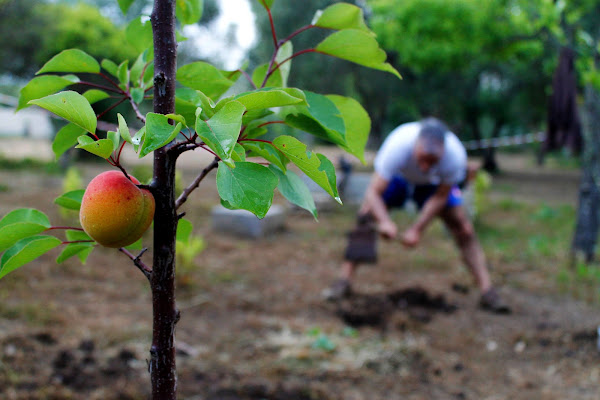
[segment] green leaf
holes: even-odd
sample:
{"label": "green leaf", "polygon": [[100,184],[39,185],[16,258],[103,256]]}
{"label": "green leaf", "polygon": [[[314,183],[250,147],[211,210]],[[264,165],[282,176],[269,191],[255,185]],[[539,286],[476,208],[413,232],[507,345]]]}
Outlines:
{"label": "green leaf", "polygon": [[239,143],[236,143],[233,150],[231,155],[233,160],[237,162],[244,161],[246,161],[246,151],[243,146]]}
{"label": "green leaf", "polygon": [[127,12],[130,7],[135,0],[118,0],[118,3],[121,10],[123,14],[127,14]]}
{"label": "green leaf", "polygon": [[[280,66],[278,69],[280,72],[283,87],[287,87],[288,78],[291,67],[292,61],[289,57],[293,55],[293,45],[291,41],[287,41],[278,49],[277,54],[275,60],[276,64]],[[280,64],[285,60],[287,60],[284,64]]]}
{"label": "green leaf", "polygon": [[36,75],[49,72],[66,72],[89,73],[100,73],[100,65],[94,58],[81,50],[77,49],[69,49],[61,52],[53,57],[47,62],[44,65],[36,74]]}
{"label": "green leaf", "polygon": [[111,60],[107,59],[103,59],[101,62],[101,67],[111,74],[112,75],[116,77],[118,76],[118,65],[114,62]]}
{"label": "green leaf", "polygon": [[306,145],[293,137],[284,135],[276,138],[272,143],[283,153],[311,179],[320,186],[338,202],[341,204],[341,200],[338,193],[336,185],[332,185],[330,173],[328,169],[329,165],[323,165],[319,154],[314,154],[307,150]]}
{"label": "green leaf", "polygon": [[373,34],[366,25],[364,21],[364,17],[362,9],[354,5],[346,3],[337,3],[328,7],[324,10],[320,10],[316,13],[312,23],[314,25],[323,28],[339,30],[346,29],[357,29],[373,35]]}
{"label": "green leaf", "polygon": [[40,99],[29,101],[29,104],[35,104],[79,126],[90,133],[95,133],[97,122],[96,116],[88,100],[79,93],[72,91],[66,91],[44,97]]}
{"label": "green leaf", "polygon": [[266,214],[271,206],[274,194],[274,189],[277,187],[278,181],[277,177],[266,167],[258,164],[247,162],[238,162],[233,170],[223,163],[219,165],[217,173],[217,187],[220,197],[232,207],[238,209],[244,209],[253,213],[259,218],[263,218]]}
{"label": "green leaf", "polygon": [[146,132],[146,126],[144,126],[132,137],[131,142],[134,148],[135,152],[138,152],[138,149],[140,145],[144,140]]}
{"label": "green leaf", "polygon": [[39,257],[62,243],[60,240],[52,236],[32,236],[20,240],[5,252],[0,260],[0,278],[1,278],[18,268]]}
{"label": "green leaf", "polygon": [[275,70],[269,77],[263,87],[263,82],[268,70],[269,64],[264,64],[257,67],[253,72],[252,76],[252,80],[255,86],[259,88],[264,87],[284,87],[284,82],[281,69]]}
{"label": "green leaf", "polygon": [[241,127],[242,116],[246,108],[240,103],[236,101],[232,101],[228,103],[211,118],[207,121],[203,121],[201,118],[197,118],[195,128],[198,135],[225,163],[233,167],[233,161],[231,158],[231,154],[239,136]]}
{"label": "green leaf", "polygon": [[133,88],[132,90],[131,88],[131,93],[132,99],[136,104],[140,104],[144,99],[145,92],[144,89],[140,88]]}
{"label": "green leaf", "polygon": [[338,196],[336,178],[335,167],[331,161],[325,156],[323,154],[317,153],[317,157],[318,157],[321,163],[319,169],[319,170],[324,172],[327,178],[329,185],[333,190],[335,194],[334,199],[341,204],[343,204]]}
{"label": "green leaf", "polygon": [[346,29],[336,32],[324,39],[315,49],[316,51],[346,60],[362,65],[369,68],[390,72],[401,79],[401,77],[397,70],[388,63],[385,62],[387,57],[385,52],[380,48],[378,43],[374,37],[364,31],[355,29]]}
{"label": "green leaf", "polygon": [[70,229],[65,232],[66,237],[68,241],[93,241],[89,235],[85,232],[81,230],[78,230]]}
{"label": "green leaf", "polygon": [[131,250],[141,250],[143,247],[142,237],[140,239],[133,243],[125,247],[126,249]]}
{"label": "green leaf", "polygon": [[193,89],[199,90],[212,99],[217,99],[233,85],[234,81],[229,79],[217,68],[205,62],[198,61],[180,67],[177,71],[177,80],[183,85]]}
{"label": "green leaf", "polygon": [[78,137],[82,135],[86,131],[73,123],[69,123],[60,129],[57,133],[52,144],[52,149],[57,159],[65,152],[78,143]]}
{"label": "green leaf", "polygon": [[90,243],[70,243],[66,245],[56,260],[56,263],[60,264],[66,260],[76,255],[81,255],[81,253],[87,253],[82,263],[85,263],[85,259],[94,248],[94,242]]}
{"label": "green leaf", "polygon": [[176,122],[178,122],[187,127],[186,120],[182,115],[176,114],[167,114],[166,116],[170,119]]}
{"label": "green leaf", "polygon": [[182,124],[178,123],[176,126],[169,124],[169,119],[166,115],[154,113],[148,113],[146,117],[146,129],[145,138],[139,154],[139,159],[152,152],[168,144],[178,135],[182,128]]}
{"label": "green leaf", "polygon": [[118,130],[120,135],[123,140],[131,144],[132,142],[132,137],[131,137],[129,129],[125,120],[123,116],[119,113],[117,114],[118,122]]}
{"label": "green leaf", "polygon": [[113,152],[117,150],[119,148],[120,142],[120,136],[118,132],[112,131],[108,131],[107,134],[107,139],[111,140],[111,141],[113,144]]}
{"label": "green leaf", "polygon": [[203,6],[203,0],[176,0],[176,14],[177,18],[181,23],[183,25],[187,25],[194,24],[200,20],[202,16]]}
{"label": "green leaf", "polygon": [[141,53],[140,53],[130,70],[130,76],[131,82],[135,85],[139,86],[144,83],[140,81],[142,77],[142,73],[144,72],[144,68],[148,65],[150,60],[147,59],[149,53],[150,53],[149,49],[148,49]]}
{"label": "green leaf", "polygon": [[117,72],[117,76],[122,87],[124,88],[128,87],[129,83],[129,74],[128,65],[129,61],[125,59],[125,61],[121,63],[118,67]]}
{"label": "green leaf", "polygon": [[76,190],[65,193],[55,199],[54,203],[64,208],[74,210],[80,210],[82,200],[85,190],[81,189],[80,190]]}
{"label": "green leaf", "polygon": [[29,101],[41,98],[57,92],[74,83],[72,80],[67,78],[53,75],[44,75],[42,76],[36,77],[27,83],[27,85],[22,88],[20,92],[17,111],[29,106]]}
{"label": "green leaf", "polygon": [[153,45],[153,40],[151,22],[148,20],[142,23],[142,17],[138,17],[130,22],[126,28],[125,32],[127,40],[132,44],[138,53],[141,53]]}
{"label": "green leaf", "polygon": [[292,171],[287,171],[287,173],[282,172],[282,170],[270,164],[269,168],[279,179],[278,189],[285,198],[292,203],[308,211],[317,219],[317,211],[315,203],[309,188],[303,180],[296,174]]}
{"label": "green leaf", "polygon": [[105,99],[109,97],[109,95],[105,92],[101,90],[95,89],[90,89],[83,93],[83,96],[87,99],[90,104],[93,104],[97,102]]}
{"label": "green leaf", "polygon": [[270,10],[274,1],[275,0],[257,0],[265,9]]}
{"label": "green leaf", "polygon": [[345,133],[345,128],[344,121],[339,110],[336,106],[334,102],[325,96],[313,92],[305,91],[305,93],[308,105],[307,110],[309,115],[322,125],[324,128],[338,132],[343,136]]}
{"label": "green leaf", "polygon": [[176,113],[181,115],[188,121],[195,121],[196,117],[196,108],[201,107],[207,119],[213,116],[214,112],[213,110],[216,106],[213,101],[200,91],[188,88],[178,88],[176,91],[175,105],[176,109]]}
{"label": "green leaf", "polygon": [[327,98],[331,100],[340,111],[343,119],[346,130],[345,135],[345,143],[341,146],[351,154],[355,156],[364,164],[366,164],[364,157],[364,151],[371,128],[371,121],[369,115],[359,102],[351,98],[337,95],[328,95]]}
{"label": "green leaf", "polygon": [[51,226],[47,216],[40,211],[28,208],[24,208],[11,211],[0,220],[0,252],[5,250],[20,240],[43,232]]}
{"label": "green leaf", "polygon": [[301,90],[277,89],[267,88],[239,94],[234,97],[234,99],[244,105],[247,110],[263,109],[305,103],[305,97]]}
{"label": "green leaf", "polygon": [[270,143],[265,142],[249,141],[243,141],[242,144],[245,149],[251,152],[249,155],[250,157],[255,156],[259,156],[263,158],[271,163],[275,165],[280,169],[285,172],[287,168],[286,169],[286,165],[288,161],[282,153],[278,150]]}
{"label": "green leaf", "polygon": [[80,148],[100,157],[106,159],[110,157],[113,151],[113,142],[109,139],[103,139],[95,140],[90,137],[86,135],[82,135],[77,138],[79,144],[75,148]]}
{"label": "green leaf", "polygon": [[185,219],[180,219],[178,222],[176,236],[176,241],[185,243],[189,241],[193,228],[193,226],[191,222]]}

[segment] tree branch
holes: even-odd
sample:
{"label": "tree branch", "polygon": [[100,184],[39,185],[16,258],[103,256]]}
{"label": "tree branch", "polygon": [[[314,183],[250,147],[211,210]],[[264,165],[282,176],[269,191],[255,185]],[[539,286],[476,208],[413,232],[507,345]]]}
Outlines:
{"label": "tree branch", "polygon": [[184,190],[175,203],[175,208],[178,209],[182,204],[186,202],[189,195],[198,187],[201,182],[208,174],[211,170],[215,169],[218,165],[219,160],[216,156],[215,159],[205,168],[202,171],[190,185]]}
{"label": "tree branch", "polygon": [[150,281],[152,273],[152,269],[143,262],[141,260],[142,255],[148,250],[145,247],[136,257],[130,252],[126,249],[122,247],[118,249],[132,260],[134,264],[144,275]]}

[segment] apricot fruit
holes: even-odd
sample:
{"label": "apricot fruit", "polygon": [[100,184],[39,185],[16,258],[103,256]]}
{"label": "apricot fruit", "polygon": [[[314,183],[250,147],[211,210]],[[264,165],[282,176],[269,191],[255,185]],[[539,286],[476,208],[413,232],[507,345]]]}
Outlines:
{"label": "apricot fruit", "polygon": [[80,210],[80,222],[85,232],[98,243],[106,247],[117,248],[127,246],[137,241],[149,227],[153,219],[155,208],[155,200],[150,191],[136,186],[140,182],[131,175],[129,180],[121,171],[108,171],[100,174],[90,181],[84,193]]}

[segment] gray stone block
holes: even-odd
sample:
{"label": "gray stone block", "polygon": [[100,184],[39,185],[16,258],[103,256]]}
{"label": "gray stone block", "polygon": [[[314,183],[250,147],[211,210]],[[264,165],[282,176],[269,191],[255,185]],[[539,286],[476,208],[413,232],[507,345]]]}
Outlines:
{"label": "gray stone block", "polygon": [[263,219],[260,219],[250,212],[245,210],[230,210],[220,205],[214,207],[211,214],[212,218],[212,227],[215,231],[227,234],[252,238],[258,238],[263,237],[283,229],[286,215],[284,207],[277,205],[273,205]]}

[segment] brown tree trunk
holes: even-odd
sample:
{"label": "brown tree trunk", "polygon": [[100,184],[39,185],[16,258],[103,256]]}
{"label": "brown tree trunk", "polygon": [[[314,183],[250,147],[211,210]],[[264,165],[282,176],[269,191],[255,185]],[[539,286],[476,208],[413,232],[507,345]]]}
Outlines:
{"label": "brown tree trunk", "polygon": [[580,186],[576,228],[572,244],[572,250],[575,255],[582,254],[589,263],[594,257],[598,234],[599,222],[600,192],[599,188],[600,180],[600,92],[589,84],[585,90],[585,106],[583,122],[584,134],[584,156],[582,170],[582,180]]}
{"label": "brown tree trunk", "polygon": [[[175,325],[179,317],[175,300],[175,242],[177,223],[174,192],[176,155],[163,148],[154,152],[154,177],[152,188],[156,203],[154,223],[153,270],[151,278],[151,287],[153,302],[153,335],[149,366],[151,378],[153,400],[175,400],[177,384],[174,338]],[[175,0],[155,0],[151,18],[154,42],[154,112],[164,114],[173,113],[175,109],[176,44],[175,31]]]}

